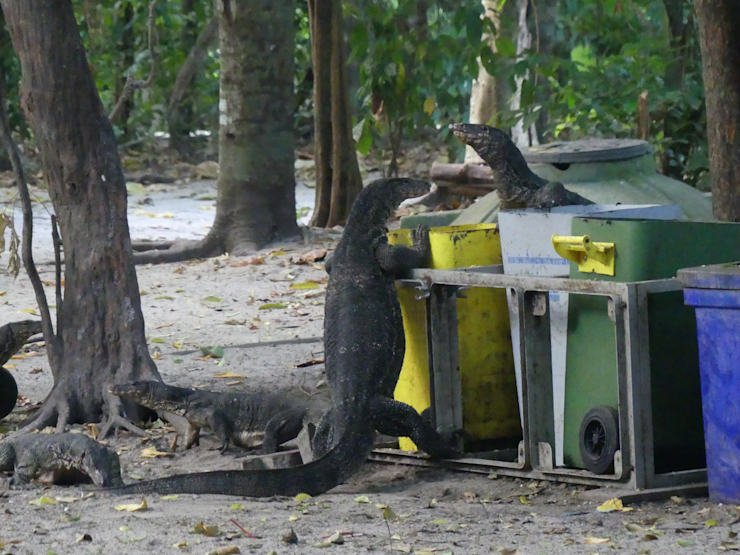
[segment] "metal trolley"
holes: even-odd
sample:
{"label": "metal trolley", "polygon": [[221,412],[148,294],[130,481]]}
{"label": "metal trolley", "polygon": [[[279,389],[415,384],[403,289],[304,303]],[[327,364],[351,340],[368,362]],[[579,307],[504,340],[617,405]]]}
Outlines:
{"label": "metal trolley", "polygon": [[[439,430],[454,430],[462,427],[462,396],[458,358],[457,312],[456,299],[465,289],[475,287],[507,289],[519,315],[520,351],[514,355],[521,358],[523,370],[521,384],[523,441],[519,444],[516,460],[501,460],[494,451],[480,458],[465,458],[453,461],[432,462],[418,455],[394,449],[376,449],[371,456],[373,460],[420,465],[438,465],[454,469],[599,486],[613,485],[625,490],[681,489],[685,485],[706,483],[706,468],[660,473],[655,472],[647,295],[682,290],[676,279],[627,283],[504,275],[502,265],[457,270],[416,270],[401,284],[418,289],[420,298],[426,298],[432,420]],[[549,302],[549,292],[606,297],[609,317],[614,324],[617,352],[619,447],[614,456],[613,472],[598,475],[586,470],[554,466],[554,431]]]}

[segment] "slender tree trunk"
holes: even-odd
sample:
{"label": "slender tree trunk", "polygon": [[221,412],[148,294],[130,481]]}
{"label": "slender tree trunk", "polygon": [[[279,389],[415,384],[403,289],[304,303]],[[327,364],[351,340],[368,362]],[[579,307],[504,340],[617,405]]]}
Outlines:
{"label": "slender tree trunk", "polygon": [[[473,80],[471,94],[469,123],[497,126],[497,118],[502,109],[499,103],[499,88],[498,79],[487,72],[479,56],[478,61],[478,78]],[[484,12],[483,16],[490,20],[496,30],[496,34],[488,32],[484,34],[483,38],[495,54],[497,50],[495,41],[501,27],[500,17],[497,0],[482,0]],[[465,164],[480,164],[485,163],[472,147],[466,145]]]}
{"label": "slender tree trunk", "polygon": [[126,212],[126,189],[113,131],[92,78],[70,0],[1,0],[10,34],[22,68],[21,103],[39,148],[50,195],[64,242],[65,273],[64,304],[59,309],[55,358],[58,362],[54,386],[32,424],[39,428],[56,422],[58,430],[73,422],[96,422],[107,414],[104,430],[122,423],[122,417],[139,419],[140,413],[135,405],[124,405],[107,391],[111,384],[139,379],[159,379],[158,372],[147,350],[137,279],[133,263]]}
{"label": "slender tree trunk", "polygon": [[[120,45],[120,50],[123,54],[119,66],[120,74],[116,82],[114,103],[121,96],[127,79],[127,72],[134,62],[134,27],[132,23],[135,14],[133,5],[131,1],[124,1],[119,9],[119,18],[126,26],[121,36]],[[122,128],[125,138],[128,134],[128,120],[134,104],[133,98],[129,95],[117,117],[110,122],[118,125]]]}
{"label": "slender tree trunk", "polygon": [[740,33],[740,3],[735,0],[695,0],[694,4],[698,21],[704,79],[710,169],[712,181],[712,199],[714,215],[718,220],[740,222],[740,49],[736,40]]}
{"label": "slender tree trunk", "polygon": [[[689,54],[687,48],[688,34],[692,28],[691,21],[684,22],[684,0],[663,0],[668,22],[668,28],[670,51],[670,59],[665,71],[664,78],[665,85],[668,90],[680,90],[683,85],[687,58]],[[684,178],[684,165],[676,162],[678,160],[686,160],[691,154],[692,149],[695,145],[684,141],[672,140],[674,138],[686,133],[686,129],[681,129],[694,124],[694,120],[687,123],[685,114],[678,116],[669,110],[665,114],[663,121],[663,136],[667,139],[660,157],[661,173],[679,180]]]}
{"label": "slender tree trunk", "polygon": [[663,0],[664,5],[668,21],[669,41],[671,49],[671,59],[666,68],[665,75],[665,84],[670,89],[677,89],[681,87],[683,83],[686,63],[686,47],[688,35],[688,24],[684,22],[684,0]]}
{"label": "slender tree trunk", "polygon": [[[517,55],[522,54],[526,50],[530,49],[532,45],[532,35],[528,27],[527,21],[529,6],[529,0],[517,0],[517,6],[519,17],[519,31],[517,41]],[[535,124],[533,123],[525,130],[523,119],[518,121],[512,129],[512,139],[518,147],[526,147],[539,144],[538,137]],[[515,77],[516,90],[511,100],[511,106],[512,110],[518,110],[521,106],[522,89],[524,82],[530,78],[528,70],[522,77]]]}
{"label": "slender tree trunk", "polygon": [[[201,68],[210,46],[218,36],[218,18],[214,15],[205,25],[198,35],[194,36],[196,29],[186,26],[181,39],[182,48],[189,48],[188,56],[178,71],[170,97],[167,115],[170,148],[176,149],[181,156],[192,157],[194,153],[189,143],[189,134],[193,129],[193,102],[186,94],[196,74]],[[186,4],[183,4],[183,12],[186,8]]]}
{"label": "slender tree trunk", "polygon": [[314,114],[316,161],[316,203],[311,225],[329,228],[345,221],[353,202],[362,187],[362,183],[352,135],[351,115],[347,84],[342,26],[341,4],[340,0],[308,0],[314,71]]}

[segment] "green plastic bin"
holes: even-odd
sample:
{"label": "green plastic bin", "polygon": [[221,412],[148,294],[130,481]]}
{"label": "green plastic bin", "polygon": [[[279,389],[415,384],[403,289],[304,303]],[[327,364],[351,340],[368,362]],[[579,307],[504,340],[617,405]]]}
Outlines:
{"label": "green plastic bin", "polygon": [[[693,309],[684,305],[682,291],[649,295],[648,300],[648,315],[655,472],[661,473],[705,467],[704,444],[696,326]],[[593,242],[615,243],[615,276],[580,272],[577,264],[571,263],[570,278],[625,282],[643,281],[676,277],[677,269],[740,259],[740,224],[712,222],[664,221],[633,219],[615,220],[591,218],[574,218],[571,232],[575,236],[589,235]],[[582,451],[586,430],[597,428],[615,417],[618,404],[618,389],[615,328],[607,313],[607,298],[571,294],[569,303],[564,426],[564,465],[575,468],[583,468],[601,473],[611,471],[602,458],[599,462],[598,452]]]}

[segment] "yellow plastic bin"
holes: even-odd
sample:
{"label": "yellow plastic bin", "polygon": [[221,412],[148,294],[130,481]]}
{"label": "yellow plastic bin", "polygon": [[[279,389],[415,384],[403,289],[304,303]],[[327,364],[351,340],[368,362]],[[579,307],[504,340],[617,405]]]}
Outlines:
{"label": "yellow plastic bin", "polygon": [[[463,426],[473,440],[486,440],[521,437],[521,431],[507,302],[505,291],[501,289],[472,288],[464,293],[466,297],[457,300],[460,368],[462,386]],[[395,392],[395,398],[412,406],[420,413],[430,406],[429,363],[427,345],[425,300],[416,300],[416,289],[401,286],[398,290],[403,316],[406,342],[405,356],[402,370]],[[496,224],[474,224],[468,225],[432,228],[430,234],[432,253],[431,269],[449,269],[483,265],[500,264],[502,260],[499,231]],[[397,230],[389,233],[389,243],[411,245],[410,230]],[[409,451],[417,450],[415,444],[408,438],[400,438],[400,448]]]}

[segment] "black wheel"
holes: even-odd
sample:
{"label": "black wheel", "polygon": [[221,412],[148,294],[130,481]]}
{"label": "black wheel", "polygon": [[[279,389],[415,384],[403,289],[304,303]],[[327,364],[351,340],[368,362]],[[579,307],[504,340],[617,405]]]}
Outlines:
{"label": "black wheel", "polygon": [[8,415],[16,405],[18,394],[17,384],[11,373],[6,369],[0,366],[0,419],[1,419]]}
{"label": "black wheel", "polygon": [[582,422],[579,438],[580,453],[586,469],[596,474],[613,473],[614,456],[619,447],[619,434],[618,413],[614,408],[606,406],[596,406],[589,410]]}

